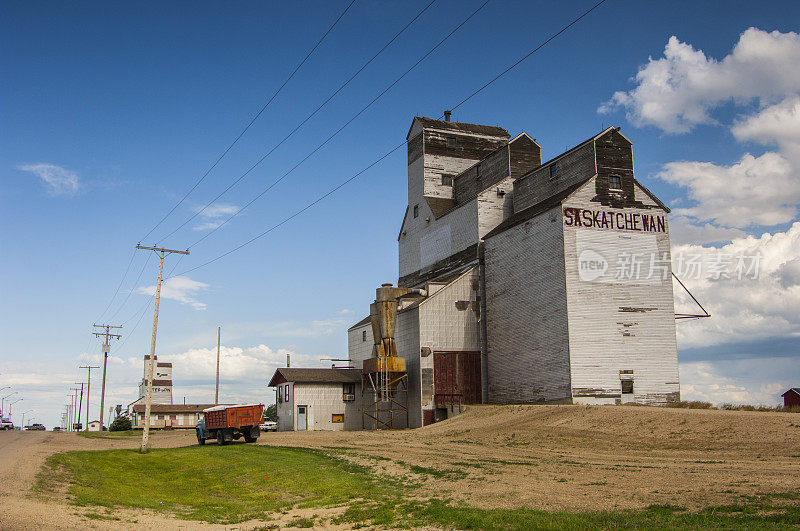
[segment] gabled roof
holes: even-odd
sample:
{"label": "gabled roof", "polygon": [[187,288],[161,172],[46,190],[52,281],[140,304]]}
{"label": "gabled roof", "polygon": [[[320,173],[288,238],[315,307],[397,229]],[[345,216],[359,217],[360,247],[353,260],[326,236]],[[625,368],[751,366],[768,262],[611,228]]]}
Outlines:
{"label": "gabled roof", "polygon": [[645,194],[649,197],[668,213],[672,212],[665,204],[652,193],[649,189],[644,186],[641,182],[634,178],[634,183],[640,187]]}
{"label": "gabled roof", "polygon": [[397,240],[399,241],[402,235],[406,219],[407,219],[410,206],[409,204],[406,209],[403,217],[403,221],[401,224],[400,230],[399,231]]}
{"label": "gabled roof", "polygon": [[501,127],[467,123],[447,121],[424,117],[416,116],[412,121],[407,137],[413,127],[414,121],[419,120],[421,124],[424,128],[430,128],[457,132],[479,134],[490,136],[510,137],[509,133]]}
{"label": "gabled roof", "polygon": [[279,368],[275,372],[268,385],[270,387],[274,387],[284,382],[307,383],[340,383],[361,382],[361,370],[357,369],[315,368]]}
{"label": "gabled roof", "polygon": [[362,326],[371,322],[371,317],[372,316],[368,315],[366,317],[355,324],[348,329],[348,331],[349,331]]}
{"label": "gabled roof", "polygon": [[496,235],[506,230],[531,219],[559,205],[573,193],[596,176],[593,175],[538,203],[516,213],[501,223],[495,228],[484,236],[484,240]]}
{"label": "gabled roof", "polygon": [[793,392],[799,396],[800,396],[800,388],[791,388],[780,396],[782,396],[782,397],[790,393],[791,392]]}
{"label": "gabled roof", "polygon": [[610,126],[599,133],[593,136],[562,153],[534,168],[525,174],[519,177],[519,179],[525,179],[534,172],[542,168],[551,164],[561,158],[579,149],[588,143],[596,141],[599,138],[611,131],[616,130],[627,142],[632,143],[620,132],[618,127]]}

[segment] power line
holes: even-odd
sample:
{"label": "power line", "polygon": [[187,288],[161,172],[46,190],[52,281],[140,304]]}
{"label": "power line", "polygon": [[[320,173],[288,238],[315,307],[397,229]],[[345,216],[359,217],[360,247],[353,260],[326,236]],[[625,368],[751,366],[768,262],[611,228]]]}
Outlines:
{"label": "power line", "polygon": [[171,232],[158,241],[163,241],[169,238],[201,214],[230,190],[234,187],[293,135],[325,106],[385,50],[436,2],[436,0],[432,0],[420,11],[399,31],[376,53],[367,61],[348,79],[341,85],[292,130],[234,181],[201,209],[197,211]]}
{"label": "power line", "polygon": [[225,225],[282,181],[307,160],[310,158],[367,110],[437,49],[487,5],[492,0],[486,0],[482,4],[404,72],[339,128],[290,169],[273,182],[265,189],[242,207],[221,223],[189,246],[191,248],[199,244]]}
{"label": "power line", "polygon": [[152,255],[148,254],[146,259],[136,279],[132,285],[121,305],[117,309],[114,313],[109,320],[113,320],[116,316],[122,309],[128,301],[136,286],[139,282],[149,262]]}
{"label": "power line", "polygon": [[135,250],[131,257],[126,268],[122,278],[114,293],[114,294],[106,307],[101,314],[97,321],[101,319],[110,308],[127,276],[135,257]]}
{"label": "power line", "polygon": [[360,171],[344,181],[318,198],[304,207],[258,235],[221,255],[200,265],[180,273],[179,276],[188,273],[217,261],[226,256],[235,252],[259,239],[293,219],[334,193],[347,184],[392,154],[405,145],[405,141],[382,156]]}
{"label": "power line", "polygon": [[515,68],[520,64],[567,30],[601,5],[607,0],[600,0],[596,4],[555,33],[530,52],[521,58],[471,94],[449,109],[450,111],[455,110],[496,81]]}
{"label": "power line", "polygon": [[354,4],[356,0],[352,0],[344,10],[317,42],[298,65],[255,115],[247,125],[193,186],[189,190],[145,236],[139,240],[144,240],[169,217],[204,180],[249,129],[283,89],[321,44],[328,35]]}
{"label": "power line", "polygon": [[[143,306],[122,323],[124,325],[138,315],[139,317],[132,329],[128,332],[126,337],[117,349],[121,351],[134,332],[138,327],[147,311],[156,298],[154,293],[146,302]],[[172,274],[180,263],[185,255],[180,255],[170,271],[167,278],[165,281],[171,278]]]}
{"label": "power line", "polygon": [[[339,184],[315,200],[271,227],[247,241],[220,255],[204,263],[180,273],[183,275],[209,265],[235,252],[252,243],[293,219],[331,195],[386,158],[406,144],[406,140],[380,157],[363,169]],[[453,109],[457,108],[512,70],[550,42],[605,2],[607,0],[601,0],[593,6],[556,32],[531,51],[473,93],[456,105]]]}

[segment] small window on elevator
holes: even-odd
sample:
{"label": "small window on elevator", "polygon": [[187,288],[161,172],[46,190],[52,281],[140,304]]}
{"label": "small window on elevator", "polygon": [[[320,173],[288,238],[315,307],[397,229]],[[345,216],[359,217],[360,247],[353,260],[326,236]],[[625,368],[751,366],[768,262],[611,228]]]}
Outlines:
{"label": "small window on elevator", "polygon": [[550,165],[549,169],[550,179],[551,181],[555,180],[558,176],[558,168],[556,164],[555,163],[551,165]]}
{"label": "small window on elevator", "polygon": [[365,329],[363,332],[362,330],[362,341],[365,342],[367,341],[367,333]]}
{"label": "small window on elevator", "polygon": [[609,176],[609,189],[612,190],[622,190],[622,188],[621,177],[617,175],[613,175]]}
{"label": "small window on elevator", "polygon": [[634,390],[634,381],[629,379],[625,379],[627,380],[621,380],[621,390],[622,394],[633,394]]}
{"label": "small window on elevator", "polygon": [[419,206],[418,204],[414,206],[413,211],[413,217],[416,218],[418,217],[419,213]]}
{"label": "small window on elevator", "polygon": [[447,140],[447,147],[450,148],[455,148],[457,145],[457,141],[455,137],[448,137]]}
{"label": "small window on elevator", "polygon": [[445,186],[453,186],[453,176],[448,174],[442,174],[441,177],[441,184]]}

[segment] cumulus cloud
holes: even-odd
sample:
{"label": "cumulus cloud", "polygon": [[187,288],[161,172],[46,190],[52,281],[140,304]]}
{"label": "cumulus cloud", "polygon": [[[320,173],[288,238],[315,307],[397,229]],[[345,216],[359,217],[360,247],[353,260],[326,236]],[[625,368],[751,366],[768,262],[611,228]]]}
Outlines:
{"label": "cumulus cloud", "polygon": [[39,177],[50,195],[73,195],[79,190],[79,178],[76,173],[54,164],[42,163],[26,164],[17,166],[18,170],[29,172]]}
{"label": "cumulus cloud", "polygon": [[[225,403],[258,402],[267,403],[274,401],[274,390],[266,386],[277,368],[286,366],[287,354],[291,359],[291,365],[298,367],[322,367],[322,362],[318,357],[282,348],[276,350],[263,344],[249,347],[236,347],[222,346],[220,350],[220,402]],[[214,384],[216,372],[216,348],[195,348],[176,354],[160,354],[159,360],[173,362],[173,400],[178,403],[183,395],[191,402],[201,403],[210,401],[214,394]]]}
{"label": "cumulus cloud", "polygon": [[229,217],[238,213],[240,209],[238,206],[229,204],[215,204],[206,208],[198,207],[195,210],[204,221],[194,226],[191,230],[199,231],[212,230],[218,227]]}
{"label": "cumulus cloud", "polygon": [[[687,190],[688,197],[694,204],[674,211],[686,219],[683,236],[695,235],[702,239],[729,231],[754,226],[771,226],[794,221],[800,201],[800,77],[796,73],[796,65],[800,63],[800,34],[762,31],[752,27],[741,34],[731,53],[717,61],[674,36],[669,39],[662,58],[650,58],[635,76],[636,87],[629,91],[618,92],[598,110],[605,113],[620,108],[624,109],[629,120],[638,126],[652,125],[668,133],[687,133],[700,124],[716,124],[728,127],[738,141],[778,147],[777,151],[769,151],[760,155],[744,153],[734,162],[725,164],[709,161],[677,161],[666,164],[656,177]],[[724,104],[732,104],[732,108],[744,110],[743,114],[729,124],[721,123],[713,111]]]}
{"label": "cumulus cloud", "polygon": [[[711,314],[711,318],[678,323],[678,343],[681,348],[715,345],[776,337],[797,336],[800,330],[800,222],[796,222],[786,231],[733,239],[730,243],[720,246],[705,246],[689,244],[673,246],[672,253],[674,271]],[[675,290],[677,313],[696,313],[696,305],[678,285]]]}
{"label": "cumulus cloud", "polygon": [[637,85],[633,90],[616,92],[611,99],[600,107],[600,112],[609,112],[618,108],[625,109],[628,120],[638,126],[653,125],[669,133],[686,133],[696,125],[717,123],[710,113],[714,109],[730,101],[745,103],[756,99],[763,103],[800,92],[800,77],[796,72],[796,65],[800,63],[800,36],[796,33],[766,32],[752,27],[743,33],[731,53],[720,61],[707,57],[704,52],[672,36],[665,47],[663,58],[656,59],[650,58],[647,64],[641,67],[635,77]]}
{"label": "cumulus cloud", "polygon": [[[182,276],[176,276],[168,279],[162,283],[161,292],[161,297],[163,298],[175,300],[192,307],[197,310],[205,310],[207,306],[205,303],[199,301],[194,298],[195,294],[208,288],[209,284],[193,280],[188,277]],[[153,286],[140,287],[136,290],[140,293],[154,296],[157,287]]]}
{"label": "cumulus cloud", "polygon": [[[320,359],[283,348],[275,350],[263,344],[245,348],[222,346],[220,350],[220,365],[221,379],[239,382],[259,382],[266,388],[266,379],[270,377],[278,367],[285,367],[289,355],[293,366],[312,367],[320,365]],[[206,380],[214,382],[216,368],[216,348],[194,348],[181,353],[159,355],[159,360],[173,362],[173,378],[184,380]]]}
{"label": "cumulus cloud", "polygon": [[732,132],[739,141],[750,141],[762,144],[776,144],[785,149],[792,149],[800,143],[800,96],[795,95],[787,98],[782,102],[763,108],[756,114],[739,120],[732,128]]}
{"label": "cumulus cloud", "polygon": [[687,189],[689,198],[695,201],[695,206],[675,209],[676,214],[687,216],[703,221],[711,221],[722,226],[742,228],[752,225],[773,225],[793,221],[797,212],[795,205],[800,202],[800,175],[783,155],[769,152],[757,157],[746,154],[736,163],[729,165],[720,165],[708,162],[682,161],[668,163],[656,177],[665,181]]}

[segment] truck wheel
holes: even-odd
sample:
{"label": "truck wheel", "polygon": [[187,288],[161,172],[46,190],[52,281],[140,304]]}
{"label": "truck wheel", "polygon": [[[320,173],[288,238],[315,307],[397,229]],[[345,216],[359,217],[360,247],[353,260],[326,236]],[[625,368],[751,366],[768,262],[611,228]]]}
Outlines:
{"label": "truck wheel", "polygon": [[252,443],[257,441],[257,437],[245,434],[244,437],[246,443]]}
{"label": "truck wheel", "polygon": [[198,432],[197,436],[197,440],[199,445],[205,445],[205,439],[202,438]]}
{"label": "truck wheel", "polygon": [[224,435],[223,430],[217,430],[217,444],[220,445],[226,445],[227,443],[224,438]]}

